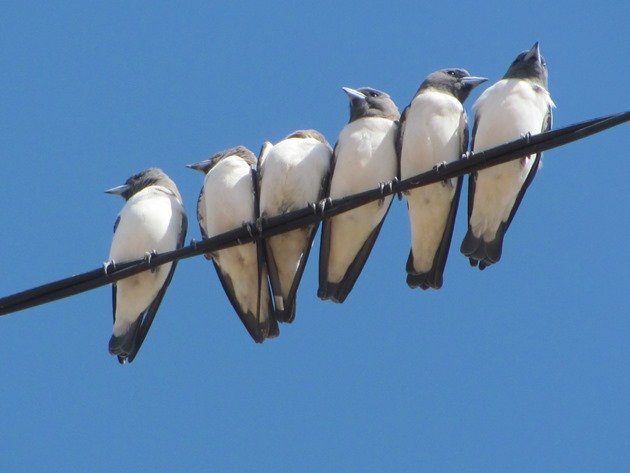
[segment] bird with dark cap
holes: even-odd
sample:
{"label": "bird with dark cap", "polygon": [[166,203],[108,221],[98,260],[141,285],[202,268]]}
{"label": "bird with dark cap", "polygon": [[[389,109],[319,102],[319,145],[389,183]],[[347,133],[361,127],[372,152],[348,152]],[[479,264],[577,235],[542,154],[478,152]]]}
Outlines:
{"label": "bird with dark cap", "polygon": [[[256,173],[256,159],[253,153],[242,145],[219,152],[209,159],[187,166],[205,174],[204,182],[198,199],[197,214],[201,232],[204,239],[238,228],[244,225],[249,225],[257,219],[258,193],[258,179]],[[260,343],[279,334],[278,326],[274,317],[262,242],[256,242],[239,245],[216,251],[205,256],[213,262],[220,281],[231,304],[248,332],[255,342]]]}
{"label": "bird with dark cap", "polygon": [[[371,88],[354,89],[343,87],[350,100],[350,121],[341,131],[334,150],[330,184],[327,197],[335,199],[375,188],[394,179],[398,173],[395,143],[400,115],[396,106],[387,93]],[[379,200],[338,215],[323,222],[321,240],[318,297],[340,303],[345,300],[357,280],[375,243],[393,198],[388,196]]]}
{"label": "bird with dark cap", "polygon": [[[180,194],[174,182],[161,169],[151,168],[130,177],[125,184],[105,191],[122,197],[127,201],[116,220],[108,264],[137,260],[143,257],[150,258],[152,254],[175,250],[183,246],[187,229],[187,218]],[[113,284],[113,314],[114,318],[113,333],[109,343],[109,352],[117,356],[120,363],[133,362],[149,330],[176,268],[176,262],[165,264],[118,281]]]}
{"label": "bird with dark cap", "polygon": [[[326,191],[332,156],[332,148],[323,136],[315,130],[297,130],[273,146],[269,141],[264,146],[258,162],[260,189],[260,216],[264,219],[300,209],[321,201]],[[312,224],[307,226],[276,235],[265,239],[265,252],[270,281],[274,297],[275,317],[279,322],[290,323],[294,320],[296,294],[318,226],[318,224]]]}
{"label": "bird with dark cap", "polygon": [[[502,79],[484,91],[474,105],[475,117],[472,140],[472,148],[474,152],[482,151],[531,134],[538,134],[551,129],[553,101],[548,91],[548,70],[537,41],[530,50],[520,53],[512,63]],[[482,269],[500,260],[504,236],[539,166],[542,153],[538,153],[472,173],[469,177],[468,206],[468,230],[461,246],[461,252],[469,258],[471,265]]]}
{"label": "bird with dark cap", "polygon": [[[404,111],[400,121],[397,148],[400,161],[401,178],[405,179],[459,159],[468,150],[468,131],[467,118],[463,104],[473,89],[488,79],[472,76],[466,70],[454,68],[440,70],[432,73],[423,81],[410,104]],[[411,227],[411,248],[406,266],[408,285],[413,288],[440,288],[443,283],[443,274],[450,247],[461,187],[461,178],[454,178],[411,190],[405,193]]]}

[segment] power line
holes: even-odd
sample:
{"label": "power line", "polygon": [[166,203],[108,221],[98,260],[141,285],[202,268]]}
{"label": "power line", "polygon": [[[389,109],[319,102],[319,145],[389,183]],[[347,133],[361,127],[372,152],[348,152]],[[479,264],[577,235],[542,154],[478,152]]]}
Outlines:
{"label": "power line", "polygon": [[50,302],[103,286],[144,271],[175,260],[188,258],[269,237],[321,221],[386,196],[460,176],[485,168],[558,147],[630,121],[630,111],[589,120],[539,134],[522,138],[478,153],[467,153],[459,160],[401,181],[395,180],[385,183],[374,189],[338,199],[320,202],[315,205],[281,215],[254,222],[199,242],[193,240],[191,244],[180,249],[155,255],[150,258],[121,263],[114,263],[83,273],[0,298],[0,316]]}

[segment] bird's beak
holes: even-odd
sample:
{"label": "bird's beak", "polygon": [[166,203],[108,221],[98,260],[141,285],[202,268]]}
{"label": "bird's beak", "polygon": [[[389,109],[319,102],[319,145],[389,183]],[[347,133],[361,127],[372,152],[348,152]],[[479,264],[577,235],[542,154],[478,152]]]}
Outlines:
{"label": "bird's beak", "polygon": [[482,77],[470,76],[466,76],[461,79],[461,80],[464,85],[468,85],[472,89],[476,87],[484,82],[485,82],[489,79]]}
{"label": "bird's beak", "polygon": [[366,99],[366,95],[359,91],[348,87],[342,87],[342,89],[348,96],[350,100],[364,100]]}
{"label": "bird's beak", "polygon": [[528,52],[524,57],[524,61],[526,61],[533,57],[534,58],[539,62],[540,62],[540,53],[539,42],[537,41]]}
{"label": "bird's beak", "polygon": [[205,174],[207,172],[210,162],[210,160],[203,160],[203,161],[191,164],[186,165],[186,167],[203,173]]}
{"label": "bird's beak", "polygon": [[129,190],[130,188],[129,184],[125,184],[106,190],[105,193],[122,196],[122,194]]}

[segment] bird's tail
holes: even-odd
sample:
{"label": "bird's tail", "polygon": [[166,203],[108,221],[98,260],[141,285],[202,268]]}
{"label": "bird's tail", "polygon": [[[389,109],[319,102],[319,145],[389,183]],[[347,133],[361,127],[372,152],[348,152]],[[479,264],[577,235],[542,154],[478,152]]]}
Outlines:
{"label": "bird's tail", "polygon": [[[291,323],[295,319],[296,309],[296,303],[294,299],[289,306],[285,305],[281,310],[276,304],[274,315],[275,319],[279,322],[284,323]],[[275,296],[276,298],[279,296]]]}
{"label": "bird's tail", "polygon": [[406,265],[407,277],[406,282],[410,288],[420,288],[424,290],[431,288],[440,289],[443,283],[443,264],[442,266],[435,264],[433,266],[428,272],[419,272],[415,270],[413,252],[410,250]]}
{"label": "bird's tail", "polygon": [[349,286],[342,281],[341,283],[320,282],[319,289],[318,287],[317,295],[320,299],[325,300],[330,300],[336,303],[343,303],[348,295],[353,286],[355,281]]}
{"label": "bird's tail", "polygon": [[461,253],[468,257],[472,267],[478,266],[480,271],[500,260],[502,251],[502,245],[504,233],[500,227],[494,239],[488,242],[481,237],[475,237],[470,228],[469,228],[460,248]]}
{"label": "bird's tail", "polygon": [[118,357],[118,361],[122,364],[126,362],[131,362],[136,355],[139,349],[138,338],[139,330],[143,316],[139,316],[137,320],[130,325],[128,330],[123,334],[118,336],[112,335],[109,342],[109,353]]}

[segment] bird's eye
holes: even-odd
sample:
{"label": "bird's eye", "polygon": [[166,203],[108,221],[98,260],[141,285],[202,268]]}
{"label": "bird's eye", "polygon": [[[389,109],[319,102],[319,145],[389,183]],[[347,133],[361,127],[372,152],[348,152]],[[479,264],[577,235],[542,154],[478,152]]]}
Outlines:
{"label": "bird's eye", "polygon": [[455,71],[450,70],[446,72],[448,73],[447,74],[454,77],[456,75],[455,72]]}
{"label": "bird's eye", "polygon": [[370,96],[373,97],[377,97],[380,95],[376,92],[372,91],[371,93],[370,91]]}

